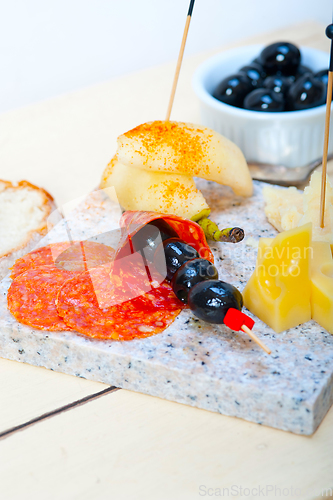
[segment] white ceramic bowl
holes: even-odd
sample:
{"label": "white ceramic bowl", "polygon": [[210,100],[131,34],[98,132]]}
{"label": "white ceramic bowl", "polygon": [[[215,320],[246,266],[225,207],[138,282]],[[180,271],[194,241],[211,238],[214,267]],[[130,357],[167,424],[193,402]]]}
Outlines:
{"label": "white ceramic bowl", "polygon": [[[323,148],[325,117],[325,105],[320,106],[307,110],[287,112],[262,112],[246,110],[228,105],[219,101],[211,95],[222,79],[236,72],[243,66],[250,63],[260,53],[264,46],[260,45],[251,45],[221,53],[205,61],[196,71],[193,80],[193,87],[200,101],[201,123],[215,130],[230,139],[240,147],[248,161],[277,164],[283,164],[289,167],[295,167],[302,166],[322,156]],[[301,62],[316,72],[329,66],[329,54],[318,50],[305,47],[300,47],[302,57]],[[331,130],[329,152],[333,152],[333,130]]]}

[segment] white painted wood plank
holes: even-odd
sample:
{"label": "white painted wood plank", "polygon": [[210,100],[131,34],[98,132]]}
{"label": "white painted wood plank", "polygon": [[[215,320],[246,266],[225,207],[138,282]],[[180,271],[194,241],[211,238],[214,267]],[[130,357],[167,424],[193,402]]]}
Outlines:
{"label": "white painted wood plank", "polygon": [[[315,498],[322,489],[333,485],[333,409],[328,415],[315,435],[311,438],[299,436],[146,396],[122,390],[40,423],[0,442],[0,474],[1,496],[7,500],[26,498],[57,500],[104,500],[108,499],[125,500],[183,500],[200,498],[200,492],[208,494],[218,488],[253,488],[271,486],[275,489],[265,498],[277,498],[275,487],[286,491],[282,498],[293,499],[292,490],[301,489],[296,499],[309,500]],[[257,498],[248,495],[239,498]]]}
{"label": "white painted wood plank", "polygon": [[43,368],[39,368],[17,362],[0,359],[0,434],[10,428],[19,425],[36,417],[89,395],[106,389],[108,386],[104,384],[85,380],[81,378],[57,373]]}

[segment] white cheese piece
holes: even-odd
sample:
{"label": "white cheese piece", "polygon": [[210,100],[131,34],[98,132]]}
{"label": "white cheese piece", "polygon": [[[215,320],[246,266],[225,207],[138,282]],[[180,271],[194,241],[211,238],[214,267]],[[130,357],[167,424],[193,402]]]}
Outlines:
{"label": "white cheese piece", "polygon": [[311,177],[309,185],[305,188],[303,193],[294,187],[285,188],[280,188],[269,186],[264,187],[263,192],[265,203],[265,213],[269,222],[279,231],[283,231],[298,227],[310,221],[313,226],[313,241],[327,241],[333,243],[333,189],[328,177],[326,187],[326,198],[324,224],[324,228],[320,227],[319,219],[320,213],[321,179],[321,172],[315,171]]}

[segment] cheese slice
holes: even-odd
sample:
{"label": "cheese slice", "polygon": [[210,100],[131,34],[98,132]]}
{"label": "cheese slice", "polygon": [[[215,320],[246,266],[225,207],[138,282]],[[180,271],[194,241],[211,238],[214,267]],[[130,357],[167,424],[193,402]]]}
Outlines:
{"label": "cheese slice", "polygon": [[266,205],[265,212],[269,222],[279,231],[284,231],[301,226],[309,222],[312,222],[312,239],[315,241],[325,241],[333,243],[333,188],[327,176],[326,189],[325,220],[324,228],[320,227],[319,219],[320,209],[321,181],[321,172],[315,171],[311,177],[309,186],[305,188],[303,193],[294,187],[286,188],[279,188],[268,186],[264,187],[263,194]]}
{"label": "cheese slice", "polygon": [[251,312],[277,332],[281,332],[310,320],[311,316],[310,293],[311,295],[310,272],[311,246],[311,223],[279,234],[271,241],[266,238],[259,242],[258,254],[256,268],[249,280],[243,292],[244,304]]}
{"label": "cheese slice", "polygon": [[319,324],[329,332],[333,334],[333,262],[330,244],[327,242],[313,242],[312,245],[313,251],[311,269],[311,302],[312,318]]}

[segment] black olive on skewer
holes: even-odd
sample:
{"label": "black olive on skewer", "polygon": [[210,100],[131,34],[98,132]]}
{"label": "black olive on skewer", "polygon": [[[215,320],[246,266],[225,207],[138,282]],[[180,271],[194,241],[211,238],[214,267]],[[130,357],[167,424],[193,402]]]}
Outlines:
{"label": "black olive on skewer", "polygon": [[171,238],[178,236],[175,230],[171,226],[161,219],[157,219],[149,223],[144,226],[136,233],[131,237],[134,252],[143,252],[148,262],[153,262],[155,253],[159,245],[164,241]]}
{"label": "black olive on skewer", "polygon": [[175,294],[182,302],[187,303],[188,295],[191,288],[198,283],[207,280],[218,280],[218,272],[215,266],[211,262],[206,259],[199,258],[197,259],[191,260],[185,263],[177,270],[172,279],[171,285]]}
{"label": "black olive on skewer", "polygon": [[224,323],[225,316],[229,308],[241,310],[243,305],[243,299],[241,294],[233,285],[215,279],[213,280],[204,281],[195,285],[189,292],[188,297],[188,304],[190,308],[197,317],[209,323],[220,324]]}
{"label": "black olive on skewer", "polygon": [[145,225],[146,231],[139,231],[132,239],[132,245],[138,250],[144,253],[147,260],[147,252],[157,271],[166,279],[172,280],[171,284],[176,295],[183,302],[188,302],[189,307],[197,317],[210,323],[223,324],[236,331],[243,330],[269,354],[271,352],[252,331],[254,321],[241,311],[243,304],[242,294],[233,286],[218,279],[218,271],[210,261],[200,258],[198,252],[189,244],[177,237],[170,237],[166,228],[158,228],[154,225]]}
{"label": "black olive on skewer", "polygon": [[190,245],[178,238],[171,238],[166,240],[157,248],[154,259],[154,264],[157,270],[162,274],[164,273],[166,265],[166,279],[171,280],[176,271],[186,262],[199,257],[198,252]]}

